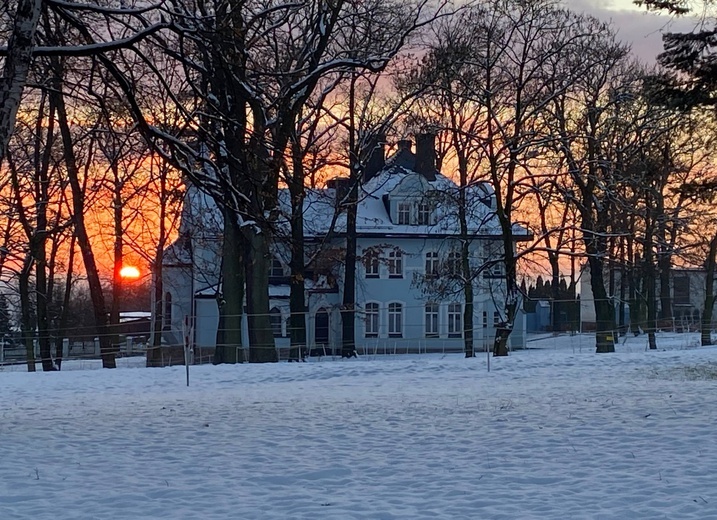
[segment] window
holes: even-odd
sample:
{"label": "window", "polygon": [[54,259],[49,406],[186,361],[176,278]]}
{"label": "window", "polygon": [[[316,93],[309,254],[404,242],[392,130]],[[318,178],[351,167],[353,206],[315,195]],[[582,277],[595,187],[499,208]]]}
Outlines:
{"label": "window", "polygon": [[482,316],[482,324],[483,328],[487,328],[488,326],[488,315],[486,311],[483,311]]}
{"label": "window", "polygon": [[379,278],[379,260],[377,252],[369,250],[365,252],[364,262],[365,268],[365,274],[366,278]]}
{"label": "window", "polygon": [[390,303],[388,306],[388,336],[394,338],[399,338],[403,336],[402,303]]}
{"label": "window", "polygon": [[690,281],[688,276],[682,275],[675,275],[673,280],[674,292],[673,300],[675,305],[690,305]]}
{"label": "window", "polygon": [[398,225],[410,225],[411,204],[404,202],[399,202],[397,207],[398,219]]}
{"label": "window", "polygon": [[446,261],[446,271],[449,276],[457,276],[461,274],[461,256],[460,252],[454,251],[448,253],[448,257]]}
{"label": "window", "polygon": [[172,321],[172,296],[170,292],[166,292],[165,296],[164,309],[164,329],[171,329]]}
{"label": "window", "polygon": [[433,277],[438,275],[439,271],[439,256],[438,252],[428,252],[425,256],[425,275],[429,277]]}
{"label": "window", "polygon": [[499,278],[503,276],[503,272],[502,263],[500,259],[493,257],[487,256],[483,256],[480,261],[484,279],[485,278]]}
{"label": "window", "polygon": [[439,317],[439,307],[437,303],[429,302],[425,304],[425,338],[435,338],[439,337],[438,325]]}
{"label": "window", "polygon": [[422,202],[418,204],[417,213],[417,221],[418,225],[428,225],[432,224],[431,213],[432,213],[430,204],[426,202]]}
{"label": "window", "polygon": [[462,305],[459,303],[451,303],[448,307],[448,336],[454,338],[462,336]]}
{"label": "window", "polygon": [[270,319],[271,327],[274,337],[283,337],[282,326],[282,320],[281,311],[277,307],[273,307],[270,311]]}
{"label": "window", "polygon": [[284,277],[284,271],[283,266],[280,260],[275,257],[273,257],[271,266],[269,274],[270,277]]}
{"label": "window", "polygon": [[402,255],[401,251],[393,250],[388,253],[388,259],[387,263],[388,267],[389,278],[402,278],[403,274],[402,263]]}
{"label": "window", "polygon": [[378,303],[366,303],[364,312],[365,316],[365,338],[374,338],[379,336],[379,307]]}
{"label": "window", "polygon": [[493,325],[494,327],[498,327],[501,323],[501,316],[499,312],[497,311],[495,311],[493,317]]}

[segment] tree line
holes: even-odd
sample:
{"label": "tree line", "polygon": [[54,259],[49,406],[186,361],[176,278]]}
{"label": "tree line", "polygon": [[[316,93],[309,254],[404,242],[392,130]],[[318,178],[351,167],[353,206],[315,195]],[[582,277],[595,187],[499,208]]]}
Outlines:
{"label": "tree line", "polygon": [[[105,368],[115,366],[111,325],[118,323],[123,286],[119,271],[129,250],[151,265],[154,308],[153,346],[161,345],[163,253],[175,234],[184,179],[210,195],[223,215],[218,363],[236,362],[245,301],[251,362],[277,361],[269,310],[270,249],[275,240],[289,245],[291,359],[299,359],[306,337],[305,278],[319,256],[306,248],[303,211],[307,191],[333,175],[348,179],[336,211],[346,218],[342,318],[343,356],[353,353],[356,309],[356,208],[364,175],[378,146],[391,146],[409,134],[434,136],[438,168],[459,186],[449,194],[458,209],[458,233],[463,253],[450,290],[464,295],[465,356],[472,357],[473,296],[479,276],[495,260],[477,266],[468,261],[471,210],[479,183],[487,183],[496,195],[492,210],[502,232],[499,255],[505,288],[500,297],[504,311],[493,354],[504,355],[521,298],[518,274],[538,262],[548,266],[552,291],[558,295],[561,263],[568,258],[587,264],[594,296],[597,352],[614,351],[615,315],[612,273],[619,272],[620,301],[645,310],[645,329],[654,347],[658,308],[665,317],[672,313],[669,277],[674,265],[706,266],[708,276],[702,341],[709,342],[717,232],[711,198],[714,127],[709,60],[697,64],[672,35],[658,68],[639,63],[609,24],[546,0],[488,0],[454,5],[446,1],[351,0],[166,0],[155,3],[98,1],[20,0],[3,4],[0,133],[1,184],[0,277],[11,280],[19,302],[19,324],[28,354],[28,368],[34,371],[33,343],[37,337],[43,370],[54,370],[51,340],[67,331],[73,289],[80,279],[88,288]],[[113,266],[108,289],[98,264],[99,247],[109,250]],[[100,245],[93,220],[100,213],[108,241]],[[517,223],[532,232],[517,248]],[[279,203],[282,191],[288,193],[288,211]]]}

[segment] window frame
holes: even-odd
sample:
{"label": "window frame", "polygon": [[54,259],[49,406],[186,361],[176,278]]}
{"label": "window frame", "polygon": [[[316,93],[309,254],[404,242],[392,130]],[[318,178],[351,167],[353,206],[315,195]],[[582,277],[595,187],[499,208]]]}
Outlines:
{"label": "window frame", "polygon": [[[459,302],[450,302],[447,308],[447,318],[448,338],[459,338],[463,337],[463,305]],[[458,310],[454,309],[457,305]]]}
{"label": "window frame", "polygon": [[445,261],[446,271],[447,276],[460,276],[462,273],[462,260],[460,251],[453,250],[449,251]]}
{"label": "window frame", "polygon": [[397,225],[411,225],[411,218],[412,208],[410,202],[400,201],[397,204]]}
{"label": "window frame", "polygon": [[380,256],[378,252],[371,250],[367,250],[364,255],[364,268],[365,278],[370,279],[380,278]]}
{"label": "window frame", "polygon": [[[275,306],[270,309],[269,314],[270,323],[274,339],[275,338],[281,338],[285,337],[284,328],[284,321],[281,310]],[[278,321],[275,320],[278,318]]]}
{"label": "window frame", "polygon": [[402,251],[394,249],[387,253],[387,265],[388,277],[398,279],[403,277],[403,255]]}
{"label": "window frame", "polygon": [[422,201],[417,204],[417,225],[433,225],[433,220],[432,216],[433,210],[432,205],[428,202]]}
{"label": "window frame", "polygon": [[[365,302],[364,307],[364,338],[378,338],[380,334],[381,321],[380,317],[381,313],[380,303],[371,301],[372,302]],[[375,318],[375,333],[369,326],[369,317]],[[370,306],[372,310],[368,310]],[[375,306],[375,313],[373,310]]]}
{"label": "window frame", "polygon": [[[404,322],[403,315],[404,303],[395,301],[388,303],[386,309],[387,309],[388,325],[387,329],[389,338],[403,338],[404,334],[403,333]],[[395,310],[397,306],[399,310]]]}
{"label": "window frame", "polygon": [[284,267],[281,261],[276,256],[272,256],[272,261],[270,266],[269,275],[270,278],[278,278],[284,276]]}
{"label": "window frame", "polygon": [[[440,305],[436,302],[430,301],[425,303],[424,310],[424,338],[440,338]],[[429,330],[429,324],[435,326],[430,328],[434,330]],[[432,309],[428,310],[430,306]]]}
{"label": "window frame", "polygon": [[424,268],[426,277],[437,277],[440,272],[440,256],[438,251],[429,251],[425,253],[424,260]]}

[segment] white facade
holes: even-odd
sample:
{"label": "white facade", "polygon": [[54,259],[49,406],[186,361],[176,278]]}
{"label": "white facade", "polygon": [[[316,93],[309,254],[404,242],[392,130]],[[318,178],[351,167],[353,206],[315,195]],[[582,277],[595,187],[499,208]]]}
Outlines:
{"label": "white facade", "polygon": [[[451,180],[437,172],[427,175],[414,171],[415,155],[405,145],[387,161],[384,168],[362,183],[357,210],[357,250],[355,344],[359,354],[376,352],[459,351],[463,349],[463,317],[464,302],[462,283],[456,275],[462,258],[456,204],[458,188]],[[194,340],[199,347],[214,347],[219,314],[216,299],[221,261],[219,213],[210,199],[189,188],[179,240],[169,248],[164,265],[165,302],[171,300],[172,315],[167,320],[167,342],[181,330],[185,315],[194,316]],[[341,180],[336,180],[325,189],[308,192],[305,201],[305,231],[307,250],[327,235],[333,221],[332,240],[324,243],[325,266],[313,269],[313,278],[306,280],[307,324],[307,348],[339,348],[341,341],[341,309],[343,281],[342,253],[345,249],[345,214],[335,215],[337,191],[341,195]],[[469,260],[473,275],[474,301],[473,324],[475,348],[480,349],[492,342],[496,326],[503,321],[504,279],[500,266],[501,237],[494,211],[494,201],[490,187],[481,184],[468,188]],[[288,347],[289,290],[286,246],[276,242],[271,276],[270,303],[277,347]],[[525,340],[525,325],[522,313],[511,336],[512,347],[522,347]],[[282,193],[279,200],[288,214],[286,194]],[[525,230],[516,226],[515,234],[526,236]],[[499,260],[496,264],[480,271],[491,260]],[[245,345],[249,342],[244,326]]]}

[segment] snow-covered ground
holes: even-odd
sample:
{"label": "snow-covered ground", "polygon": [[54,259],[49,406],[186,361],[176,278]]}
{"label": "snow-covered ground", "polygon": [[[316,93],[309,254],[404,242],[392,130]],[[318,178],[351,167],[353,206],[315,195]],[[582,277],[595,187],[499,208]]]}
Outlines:
{"label": "snow-covered ground", "polygon": [[[613,354],[597,356],[587,336],[535,339],[530,349],[493,359],[488,373],[485,354],[468,361],[457,355],[396,356],[291,364],[191,367],[191,387],[184,387],[184,367],[158,369],[78,370],[31,374],[5,369],[0,372],[0,519],[412,519],[627,518],[717,519],[717,348],[696,347],[697,336],[676,334],[659,337],[660,351],[645,351],[645,338],[630,338]],[[68,362],[66,368],[93,368],[97,362]]]}

